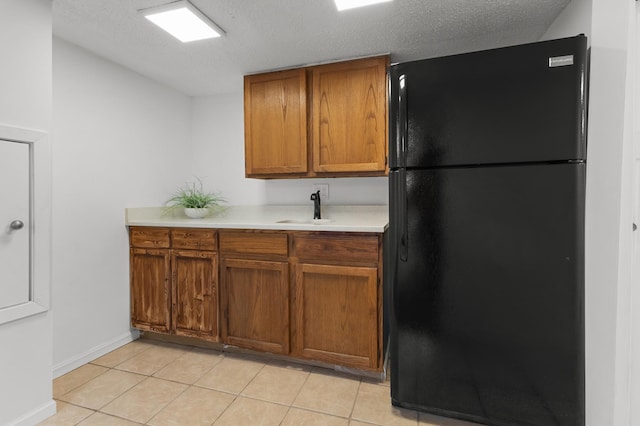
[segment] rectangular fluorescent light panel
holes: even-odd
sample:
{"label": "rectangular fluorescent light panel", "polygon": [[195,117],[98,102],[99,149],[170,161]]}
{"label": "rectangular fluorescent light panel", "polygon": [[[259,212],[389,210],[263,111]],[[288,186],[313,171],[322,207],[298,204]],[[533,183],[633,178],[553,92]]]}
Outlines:
{"label": "rectangular fluorescent light panel", "polygon": [[340,11],[360,7],[381,3],[386,2],[393,1],[391,0],[335,0],[336,5],[339,12]]}
{"label": "rectangular fluorescent light panel", "polygon": [[186,0],[181,0],[154,8],[144,9],[140,11],[146,18],[184,43],[198,40],[219,37],[225,33],[220,28],[194,6]]}

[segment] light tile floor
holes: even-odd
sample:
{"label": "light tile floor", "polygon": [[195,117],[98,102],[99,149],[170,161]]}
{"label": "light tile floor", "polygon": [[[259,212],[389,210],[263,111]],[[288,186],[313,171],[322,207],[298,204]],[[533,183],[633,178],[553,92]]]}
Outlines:
{"label": "light tile floor", "polygon": [[190,426],[209,425],[273,425],[296,426],[302,425],[353,426],[373,425],[470,426],[474,424],[429,415],[393,407],[390,402],[388,381],[384,383],[368,378],[338,373],[327,369],[277,361],[241,354],[178,345],[142,339],[126,345],[53,381],[53,393],[59,412],[39,425],[99,425],[111,426],[144,424],[155,426],[184,425]]}

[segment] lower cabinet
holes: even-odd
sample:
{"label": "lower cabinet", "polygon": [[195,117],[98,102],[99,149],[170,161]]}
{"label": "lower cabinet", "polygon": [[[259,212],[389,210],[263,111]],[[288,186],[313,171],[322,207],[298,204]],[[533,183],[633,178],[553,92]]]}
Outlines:
{"label": "lower cabinet", "polygon": [[382,371],[382,234],[282,231],[229,230],[132,227],[130,231],[131,293],[131,319],[133,327],[149,331],[190,336],[250,349],[361,369]]}
{"label": "lower cabinet", "polygon": [[281,354],[289,354],[290,350],[289,326],[290,322],[289,314],[290,296],[288,253],[288,233],[282,232],[221,230],[220,235],[221,271],[221,337],[223,342],[231,345]]}
{"label": "lower cabinet", "polygon": [[286,262],[224,258],[221,266],[223,320],[221,337],[224,343],[281,354],[289,354],[289,279],[288,266]]}
{"label": "lower cabinet", "polygon": [[295,265],[295,290],[293,336],[293,351],[295,356],[356,368],[380,371],[382,367],[382,236],[377,234],[335,233],[323,232],[299,232],[294,235],[292,260]]}
{"label": "lower cabinet", "polygon": [[208,251],[182,250],[172,250],[171,260],[172,276],[172,324],[176,334],[181,335],[201,337],[210,340],[216,340],[218,335],[217,289],[215,285],[218,267],[217,262],[217,253]]}
{"label": "lower cabinet", "polygon": [[295,277],[296,299],[295,323],[296,327],[295,354],[301,357],[354,367],[374,370],[378,365],[378,277],[377,268],[306,264],[297,264]]}
{"label": "lower cabinet", "polygon": [[158,249],[130,248],[131,291],[131,322],[133,327],[144,330],[169,333],[170,325],[170,249]]}
{"label": "lower cabinet", "polygon": [[218,289],[217,283],[218,269],[216,247],[216,234],[214,230],[157,228],[153,227],[131,227],[130,232],[130,246],[131,325],[135,328],[149,331],[199,337],[207,340],[218,341]]}

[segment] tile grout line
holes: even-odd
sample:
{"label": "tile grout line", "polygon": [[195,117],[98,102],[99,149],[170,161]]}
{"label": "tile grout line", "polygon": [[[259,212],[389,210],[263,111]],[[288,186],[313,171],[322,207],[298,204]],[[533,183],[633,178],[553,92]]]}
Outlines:
{"label": "tile grout line", "polygon": [[[119,398],[135,387],[149,378],[149,376],[138,374],[143,376],[147,378],[145,378],[139,382],[126,389],[114,398],[100,407],[95,411],[107,415],[111,415],[111,414],[100,411],[112,402]],[[114,367],[109,370],[124,371],[122,370],[118,370]],[[135,373],[128,372],[127,373],[133,374]]]}
{"label": "tile grout line", "polygon": [[236,394],[230,404],[225,407],[222,411],[211,424],[211,426],[215,425],[215,424],[224,414],[229,408],[230,406],[234,404],[237,399],[239,395],[240,394]]}
{"label": "tile grout line", "polygon": [[[294,408],[303,411],[319,414],[326,416],[344,419],[350,422],[351,418],[340,415],[326,412],[327,411],[320,411],[316,409],[299,407],[300,406],[293,406],[293,405],[289,408]],[[358,420],[353,420],[356,421],[360,421]]]}
{"label": "tile grout line", "polygon": [[58,402],[62,402],[62,403],[87,410],[91,411],[93,412],[79,421],[74,423],[74,425],[78,425],[93,415],[98,412],[98,411],[88,407],[84,407],[73,402],[69,402],[59,399],[72,392],[76,389],[88,383],[92,380],[103,375],[112,369],[108,367],[103,367],[108,369],[95,377],[75,387],[57,398],[52,398],[56,403],[56,415],[59,413],[58,408]]}
{"label": "tile grout line", "polygon": [[[140,425],[146,425],[146,423],[142,423],[129,419],[113,414],[105,413],[100,411],[96,411],[93,415],[97,413],[100,414],[110,417],[125,420],[125,421]],[[87,419],[92,416],[88,416],[88,417],[84,419],[79,423],[81,423]]]}
{"label": "tile grout line", "polygon": [[[223,357],[204,372],[192,383],[185,383],[155,376],[155,374],[165,368],[170,364],[186,356],[198,348],[194,346],[182,355],[154,372],[151,377],[168,382],[185,385],[187,386],[182,392],[164,406],[149,419],[145,424],[149,424],[153,419],[169,405],[190,389],[195,388],[219,392],[235,396],[229,406],[233,403],[238,395],[228,392],[207,388],[202,386],[196,385],[197,381],[217,367],[219,363],[224,360],[224,354],[222,351],[212,350],[208,355],[214,357]],[[211,425],[224,413],[228,407],[228,405],[214,421]]]}
{"label": "tile grout line", "polygon": [[[97,411],[84,407],[72,403],[68,403],[63,401],[58,401],[70,405],[72,405],[76,407],[92,411],[92,413],[91,413],[82,419],[77,422],[74,423],[74,426],[79,424],[96,413]],[[56,416],[58,413],[59,412],[56,412]]]}
{"label": "tile grout line", "polygon": [[[141,382],[139,382],[126,389],[112,400],[101,406],[97,409],[92,408],[83,406],[78,404],[59,399],[56,399],[56,401],[59,401],[86,409],[91,410],[95,412],[100,412],[104,414],[108,414],[101,411],[99,411],[111,402],[127,392]],[[81,386],[85,385],[97,378],[105,374],[114,369],[115,368],[108,368],[106,371],[99,375],[86,382],[74,389],[75,390]],[[63,397],[74,391],[72,390],[61,396]],[[121,369],[116,371],[122,371]],[[143,381],[147,379],[143,379]],[[140,375],[142,374],[137,374]]]}
{"label": "tile grout line", "polygon": [[214,421],[211,425],[212,426],[213,426],[236,401],[241,395],[241,394],[246,388],[255,378],[266,365],[267,364],[263,364],[256,374],[239,392],[239,393],[235,394],[229,393],[235,396],[234,397],[230,404],[226,407]]}
{"label": "tile grout line", "polygon": [[[118,369],[118,366],[139,355],[152,349],[152,346],[151,346],[135,354],[110,368],[102,374],[105,374],[109,371],[113,370],[130,374],[133,374],[145,377],[144,379],[125,390],[117,396],[110,401],[103,405],[95,411],[105,415],[123,419],[129,421],[140,424],[146,424],[144,423],[139,423],[130,419],[126,419],[122,417],[114,415],[110,413],[103,412],[102,409],[104,408],[112,402],[121,397],[129,391],[147,380],[152,377],[154,373],[160,370],[173,361],[171,361],[162,367],[161,367],[149,375],[141,373]],[[154,413],[152,417],[148,420],[151,420],[158,413]]]}
{"label": "tile grout line", "polygon": [[[100,414],[121,419],[138,424],[143,425],[145,424],[137,422],[116,415],[103,412],[98,409],[94,409],[82,406],[75,403],[58,400],[56,400],[64,403],[70,405],[84,409],[92,411],[92,413],[87,416],[74,424],[76,426],[83,422],[89,418],[96,414]],[[116,399],[132,388],[130,388],[124,391],[114,399]],[[103,374],[107,373],[109,371],[115,368],[108,368]],[[106,403],[102,408],[110,403]]]}
{"label": "tile grout line", "polygon": [[283,422],[289,412],[293,408],[325,415],[342,418],[348,421],[349,418],[336,415],[320,411],[294,406],[293,404],[311,375],[315,367],[311,367],[304,382],[300,387],[293,399],[291,403],[282,403],[247,395],[243,395],[242,393],[256,378],[267,365],[271,365],[267,361],[256,374],[245,386],[238,394],[235,394],[230,392],[207,388],[194,384],[194,386],[209,390],[213,390],[235,396],[233,400],[216,419],[212,425],[216,422],[239,397],[242,398],[287,407],[287,410],[283,418],[279,424]]}
{"label": "tile grout line", "polygon": [[95,364],[97,363],[93,362],[129,344],[134,342],[130,342],[108,353],[89,362],[89,364],[91,364],[103,367],[110,369],[113,369],[119,365],[138,355],[143,353],[151,349],[154,346],[147,344],[144,345],[150,347],[147,347],[147,348],[135,353],[118,363],[112,366],[107,366],[99,364]]}
{"label": "tile grout line", "polygon": [[362,384],[362,378],[361,376],[358,385],[358,387],[356,393],[350,412],[349,417],[349,422],[353,421],[351,420],[357,421],[359,421],[352,418],[355,407]]}
{"label": "tile grout line", "polygon": [[283,418],[278,425],[282,425],[282,424],[291,410],[293,408],[297,408],[293,406],[293,405],[295,401],[301,392],[304,386],[307,382],[312,373],[314,368],[312,367],[308,373],[304,381],[298,390],[296,394],[292,399],[290,404],[288,404],[288,408]]}
{"label": "tile grout line", "polygon": [[191,387],[191,385],[186,384],[163,379],[151,376],[150,375],[150,379],[152,377],[157,380],[162,380],[167,382],[180,384],[185,385],[186,385],[185,389],[164,405],[156,412],[145,422],[143,424],[147,424],[151,421],[161,412],[169,405],[175,401]]}
{"label": "tile grout line", "polygon": [[[309,379],[313,373],[317,368],[323,368],[321,367],[313,367],[306,379],[305,382],[301,387],[293,401],[290,406],[290,408],[295,408],[300,410],[323,415],[328,416],[344,419],[350,423],[351,419],[351,413],[347,416],[343,416],[336,414],[323,411],[316,409],[303,407],[294,405],[295,400],[302,390],[304,386]],[[362,378],[361,375],[359,381],[361,382]],[[329,370],[334,372],[336,370]],[[355,404],[355,398],[354,400],[354,406]],[[353,412],[353,406],[351,410]],[[359,392],[359,385],[358,390]],[[356,397],[357,399],[357,392]]]}
{"label": "tile grout line", "polygon": [[[189,389],[194,384],[189,384],[173,380],[157,377],[154,375],[170,364],[185,356],[191,352],[196,347],[191,347],[185,353],[170,361],[169,362],[148,375],[131,371],[116,369],[117,365],[112,368],[118,371],[145,376],[145,379],[123,392],[111,401],[112,402],[121,397],[130,390],[146,381],[147,380],[152,378],[157,380],[161,380],[166,382],[178,384],[187,386],[186,388],[170,401],[165,404],[157,411],[144,423],[139,423],[130,419],[124,418],[125,420],[140,424],[146,425],[170,404]],[[99,411],[100,413],[120,418],[121,417],[105,412]],[[151,349],[151,347],[139,352],[141,353]],[[214,365],[206,372],[208,372],[216,366]],[[108,403],[103,406],[100,410],[110,404]],[[119,365],[127,361],[128,359],[118,364]],[[164,345],[158,345],[158,347],[164,347]],[[201,377],[205,374],[205,372]]]}
{"label": "tile grout line", "polygon": [[287,408],[287,410],[284,415],[282,419],[278,424],[280,426],[281,426],[284,421],[291,410],[291,406],[290,404]]}
{"label": "tile grout line", "polygon": [[[82,386],[99,377],[106,373],[111,369],[108,367],[101,366],[102,368],[106,368],[106,370],[94,377],[74,387],[58,397],[58,398],[52,398],[58,401],[60,397],[64,397],[66,395]],[[53,380],[52,381],[52,389],[53,387],[53,382],[55,379]],[[63,402],[66,402],[64,401],[60,400]],[[83,367],[81,366],[82,367],[77,367],[79,368]],[[74,371],[76,370],[71,370]]]}
{"label": "tile grout line", "polygon": [[[157,370],[149,376],[157,379],[166,381],[179,384],[184,384],[188,386],[188,387],[195,386],[206,389],[206,387],[196,385],[196,382],[216,367],[221,360],[217,362],[209,368],[203,373],[192,383],[187,383],[160,377],[155,375],[168,366],[182,357],[182,356]],[[186,352],[183,356],[187,355]]]}
{"label": "tile grout line", "polygon": [[307,375],[304,382],[303,382],[295,396],[293,398],[290,404],[289,405],[290,409],[292,407],[297,408],[292,404],[294,404],[296,400],[302,391],[302,390],[308,381],[312,374],[314,370],[314,368],[311,368]]}
{"label": "tile grout line", "polygon": [[[143,379],[122,392],[117,396],[110,401],[100,407],[97,411],[103,414],[107,415],[111,415],[111,414],[100,411],[108,405],[128,392],[135,387],[147,380],[150,376],[144,374],[131,372],[129,371],[122,370],[115,368],[118,366],[114,366],[114,367],[110,369],[131,374],[134,374],[146,377]],[[118,364],[119,365],[123,363]],[[122,361],[125,362],[127,361]]]}

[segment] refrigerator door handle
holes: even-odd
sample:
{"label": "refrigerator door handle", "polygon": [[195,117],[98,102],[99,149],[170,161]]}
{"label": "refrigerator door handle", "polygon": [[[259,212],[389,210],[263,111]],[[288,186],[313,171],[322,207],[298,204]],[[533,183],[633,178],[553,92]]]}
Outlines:
{"label": "refrigerator door handle", "polygon": [[407,188],[406,168],[399,169],[399,185],[398,204],[399,226],[400,235],[399,246],[399,256],[401,261],[406,262],[408,261],[408,211]]}
{"label": "refrigerator door handle", "polygon": [[399,243],[399,256],[401,261],[408,262],[408,242],[407,179],[406,175],[407,157],[408,116],[407,111],[407,79],[405,73],[399,77],[398,116],[398,136],[397,141],[399,169],[398,201],[399,229],[400,234]]}
{"label": "refrigerator door handle", "polygon": [[407,140],[408,128],[407,105],[407,82],[406,75],[402,74],[399,78],[398,115],[398,127],[397,148],[399,167],[401,168],[405,168],[407,164]]}

